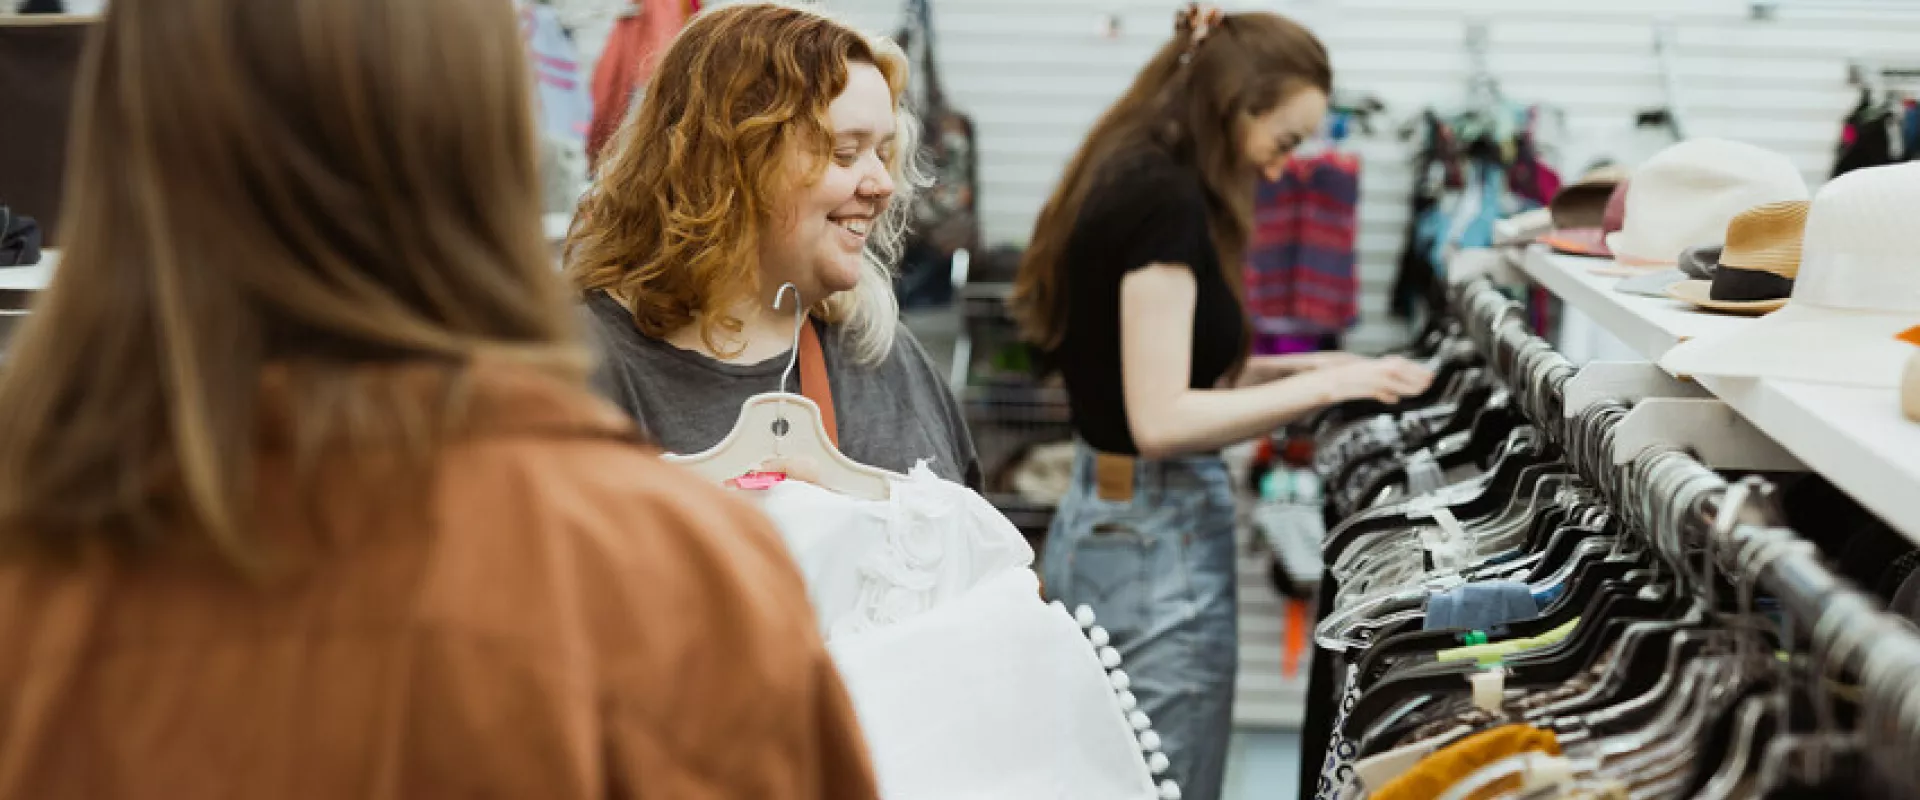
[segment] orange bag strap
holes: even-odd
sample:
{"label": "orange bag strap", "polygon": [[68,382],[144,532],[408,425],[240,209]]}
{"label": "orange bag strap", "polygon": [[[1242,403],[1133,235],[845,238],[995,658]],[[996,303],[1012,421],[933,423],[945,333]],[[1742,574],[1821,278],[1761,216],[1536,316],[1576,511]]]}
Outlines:
{"label": "orange bag strap", "polygon": [[838,449],[839,444],[836,414],[829,377],[819,336],[810,319],[802,328],[798,360],[801,394],[814,402],[819,408],[822,422],[830,442]]}

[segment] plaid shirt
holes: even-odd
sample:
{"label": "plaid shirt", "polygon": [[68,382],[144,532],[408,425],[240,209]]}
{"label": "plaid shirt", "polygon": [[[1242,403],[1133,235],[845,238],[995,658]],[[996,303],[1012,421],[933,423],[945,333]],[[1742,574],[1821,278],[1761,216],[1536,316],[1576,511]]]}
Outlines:
{"label": "plaid shirt", "polygon": [[1258,333],[1273,335],[1339,333],[1358,321],[1356,258],[1357,215],[1360,161],[1354,154],[1330,152],[1318,156],[1294,159],[1277,182],[1262,183],[1257,193],[1255,222],[1245,275],[1247,309]]}

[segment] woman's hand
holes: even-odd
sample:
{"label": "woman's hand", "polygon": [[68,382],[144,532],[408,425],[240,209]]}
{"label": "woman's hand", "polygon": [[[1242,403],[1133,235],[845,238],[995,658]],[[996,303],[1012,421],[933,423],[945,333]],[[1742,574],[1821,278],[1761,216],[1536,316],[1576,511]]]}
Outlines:
{"label": "woman's hand", "polygon": [[1249,359],[1237,385],[1242,386],[1254,386],[1317,370],[1364,360],[1364,357],[1343,351],[1320,352],[1267,356],[1254,356]]}
{"label": "woman's hand", "polygon": [[1190,389],[1192,332],[1197,291],[1193,270],[1180,266],[1155,264],[1130,272],[1121,282],[1121,328],[1122,386],[1130,431],[1140,455],[1147,458],[1163,458],[1208,451],[1271,433],[1274,429],[1332,403],[1354,398],[1380,398],[1389,402],[1424,391],[1433,379],[1428,371],[1401,358],[1369,359],[1333,354],[1289,359],[1294,364],[1312,364],[1315,368],[1294,377],[1241,388]]}
{"label": "woman's hand", "polygon": [[1324,381],[1332,402],[1372,398],[1384,403],[1395,403],[1403,398],[1420,395],[1432,384],[1433,372],[1404,358],[1390,356],[1370,359],[1357,359],[1315,371],[1310,378]]}

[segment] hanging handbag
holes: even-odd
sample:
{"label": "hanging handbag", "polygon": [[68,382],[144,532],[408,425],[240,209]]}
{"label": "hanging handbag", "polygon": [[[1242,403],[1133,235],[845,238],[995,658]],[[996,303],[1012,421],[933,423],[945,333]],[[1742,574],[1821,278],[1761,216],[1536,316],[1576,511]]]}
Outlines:
{"label": "hanging handbag", "polygon": [[896,39],[910,55],[916,75],[924,76],[924,92],[909,92],[924,131],[922,158],[932,171],[933,185],[918,194],[913,205],[913,223],[903,253],[897,290],[903,308],[922,308],[948,305],[952,300],[952,264],[957,251],[979,252],[982,237],[977,212],[977,154],[975,129],[971,118],[950,107],[938,75],[929,0],[907,0],[904,26]]}
{"label": "hanging handbag", "polygon": [[40,261],[43,239],[40,227],[33,217],[14,214],[8,206],[0,205],[0,267],[12,267],[34,265]]}

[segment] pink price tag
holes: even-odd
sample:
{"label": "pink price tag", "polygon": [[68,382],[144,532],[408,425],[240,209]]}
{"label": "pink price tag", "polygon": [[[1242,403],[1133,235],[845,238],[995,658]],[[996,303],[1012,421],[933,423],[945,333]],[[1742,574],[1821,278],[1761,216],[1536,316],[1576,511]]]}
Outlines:
{"label": "pink price tag", "polygon": [[787,479],[786,472],[765,472],[757,471],[747,473],[728,481],[728,485],[734,488],[752,491],[764,491]]}

